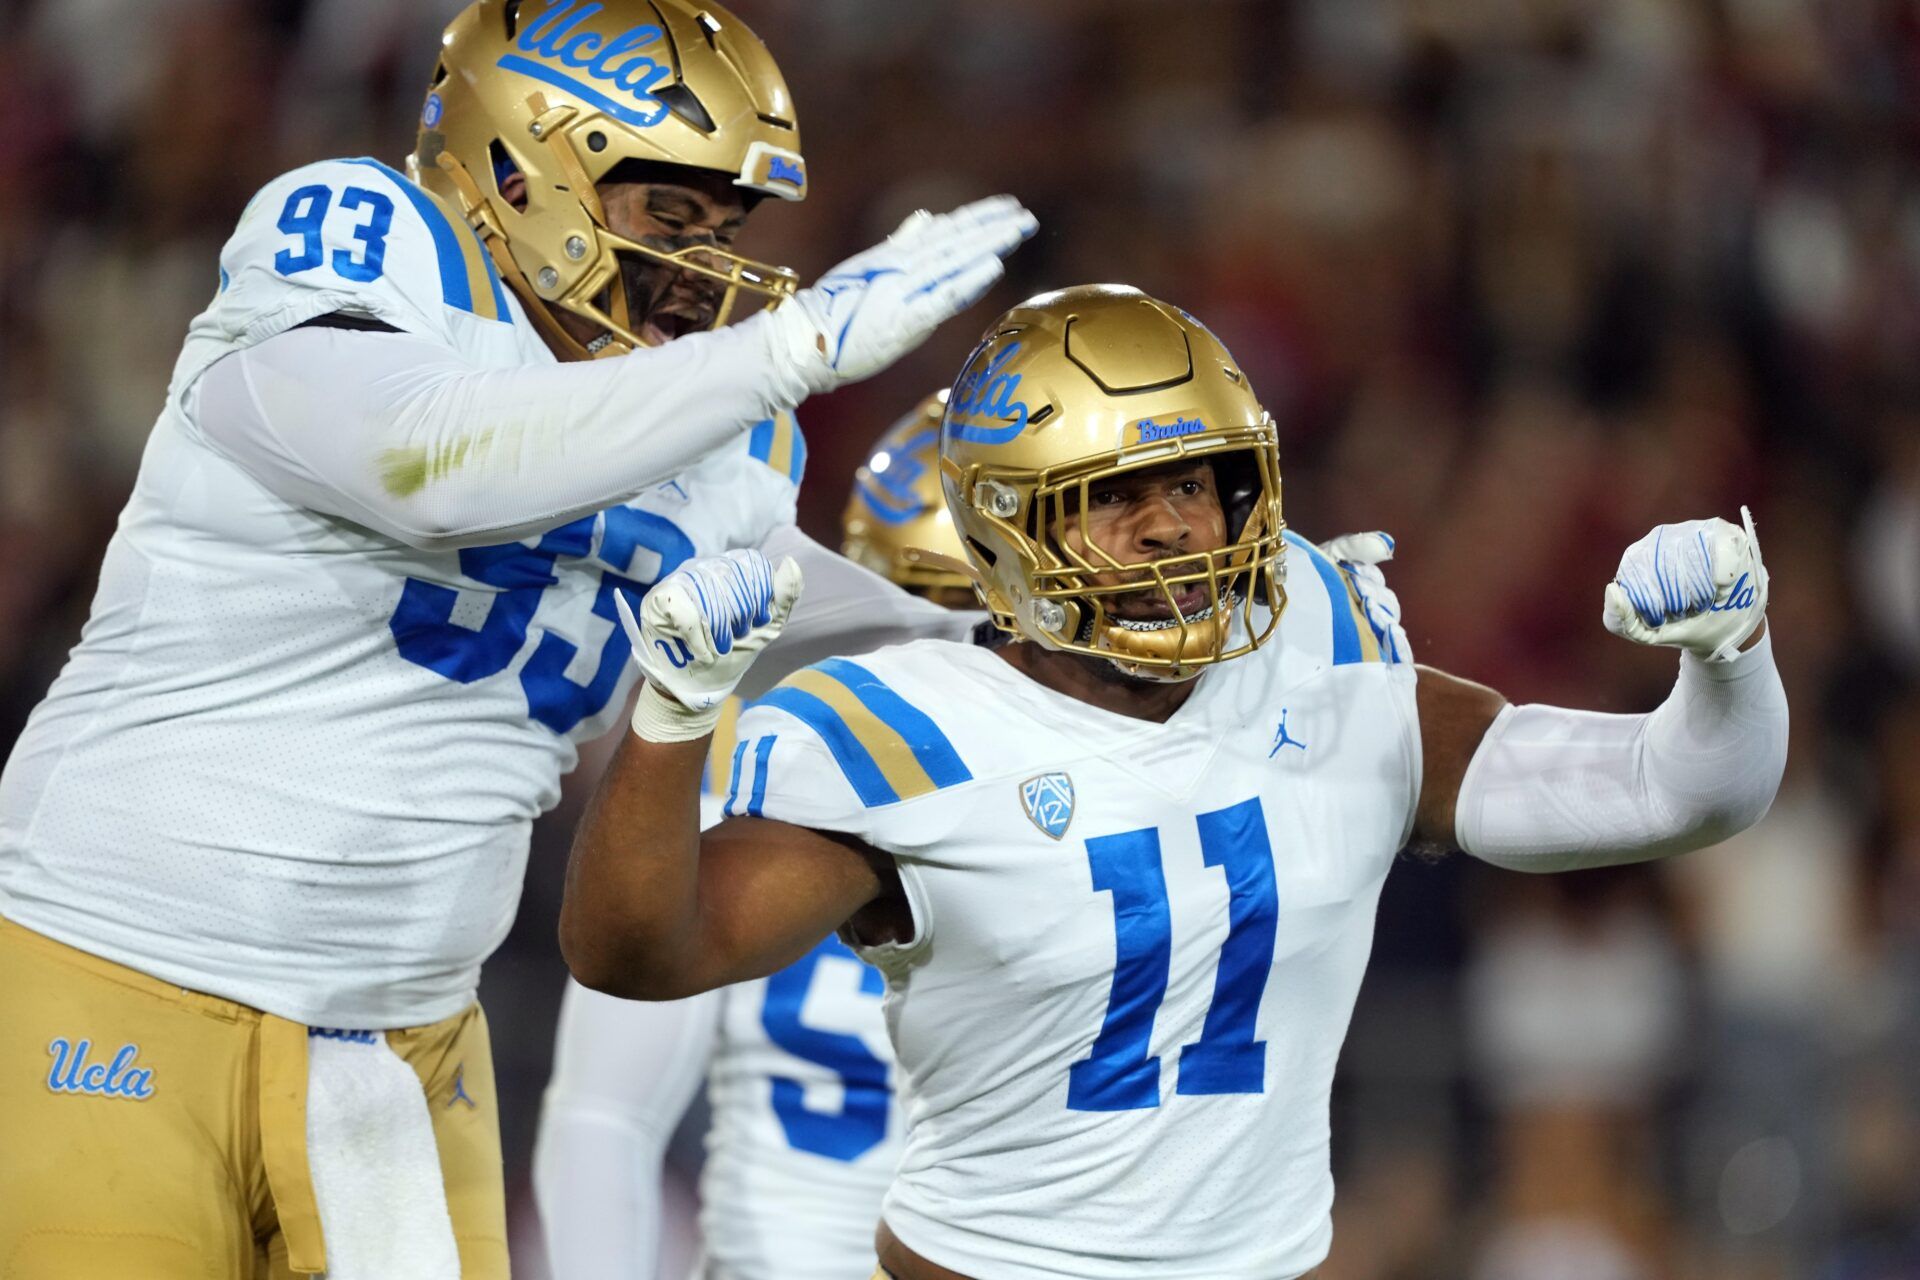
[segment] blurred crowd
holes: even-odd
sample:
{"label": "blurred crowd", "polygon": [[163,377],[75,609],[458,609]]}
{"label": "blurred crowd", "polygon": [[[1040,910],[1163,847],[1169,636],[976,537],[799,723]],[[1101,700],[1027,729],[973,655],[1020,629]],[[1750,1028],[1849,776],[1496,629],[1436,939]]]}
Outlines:
{"label": "blurred crowd", "polygon": [[[1665,695],[1674,657],[1627,647],[1599,626],[1600,591],[1623,547],[1656,522],[1752,509],[1773,577],[1772,630],[1794,717],[1788,778],[1769,818],[1733,842],[1669,864],[1539,879],[1409,856],[1391,878],[1335,1101],[1337,1241],[1325,1280],[1912,1280],[1920,1275],[1920,352],[1920,2],[1883,0],[736,0],[784,66],[798,104],[815,195],[757,213],[741,247],[813,276],[917,208],[1008,189],[1039,212],[1043,229],[990,300],[896,370],[802,411],[812,452],[802,522],[829,541],[854,463],[878,429],[953,372],[992,311],[1042,287],[1121,279],[1189,309],[1223,336],[1282,426],[1288,520],[1311,538],[1376,527],[1395,534],[1402,559],[1389,567],[1419,658],[1528,700],[1639,712]],[[216,251],[252,190],[282,169],[330,155],[405,156],[439,28],[458,0],[16,0],[0,12],[0,76],[11,88],[0,192],[0,613],[0,749],[9,743],[72,645],[187,322],[214,292]],[[540,826],[523,920],[487,972],[523,1275],[540,1275],[525,1173],[561,974],[551,929],[579,775],[566,804]]]}

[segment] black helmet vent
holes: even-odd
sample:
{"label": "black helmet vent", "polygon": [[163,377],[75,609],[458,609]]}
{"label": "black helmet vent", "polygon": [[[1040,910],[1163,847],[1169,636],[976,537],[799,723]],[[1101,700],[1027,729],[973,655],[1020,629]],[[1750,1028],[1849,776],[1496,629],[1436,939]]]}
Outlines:
{"label": "black helmet vent", "polygon": [[716,127],[711,115],[691,90],[683,83],[676,83],[652,90],[652,95],[664,103],[673,114],[695,129],[708,134],[714,133]]}

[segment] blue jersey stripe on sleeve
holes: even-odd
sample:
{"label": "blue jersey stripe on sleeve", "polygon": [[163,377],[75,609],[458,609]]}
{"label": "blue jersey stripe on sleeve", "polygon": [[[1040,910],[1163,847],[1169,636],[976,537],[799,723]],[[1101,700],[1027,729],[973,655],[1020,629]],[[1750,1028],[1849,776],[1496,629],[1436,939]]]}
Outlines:
{"label": "blue jersey stripe on sleeve", "polygon": [[748,816],[761,817],[768,784],[768,773],[770,757],[778,735],[766,735],[759,739],[755,746],[755,779],[747,809]]}
{"label": "blue jersey stripe on sleeve", "polygon": [[970,781],[972,776],[950,741],[931,718],[908,702],[865,668],[844,659],[834,658],[819,663],[814,667],[844,685],[872,712],[906,742],[914,756],[936,787],[942,788]]}
{"label": "blue jersey stripe on sleeve", "polygon": [[[435,245],[445,304],[473,313],[475,308],[457,232],[436,204],[402,174],[378,160],[362,157],[347,162],[374,168],[386,175],[406,196],[427,226]],[[503,305],[502,318],[507,316]]]}
{"label": "blue jersey stripe on sleeve", "polygon": [[776,424],[774,419],[769,418],[756,423],[750,430],[749,451],[751,456],[764,463],[769,463],[771,458]]}
{"label": "blue jersey stripe on sleeve", "polygon": [[872,807],[897,801],[898,794],[882,773],[872,754],[861,743],[836,710],[823,700],[802,690],[781,686],[758,699],[754,705],[775,707],[791,714],[814,730],[825,744],[864,805]]}
{"label": "blue jersey stripe on sleeve", "polygon": [[738,816],[735,809],[741,779],[743,758],[748,745],[744,739],[736,745],[732,758],[731,774],[727,796],[723,808],[723,815]]}
{"label": "blue jersey stripe on sleeve", "polygon": [[1358,629],[1339,568],[1312,544],[1290,530],[1283,533],[1287,542],[1310,559],[1328,594],[1332,636],[1332,663],[1337,665],[1363,662],[1363,655]]}
{"label": "blue jersey stripe on sleeve", "polygon": [[807,458],[807,448],[804,436],[796,417],[792,423],[792,435],[791,458],[788,471],[788,476],[797,488],[802,482]]}

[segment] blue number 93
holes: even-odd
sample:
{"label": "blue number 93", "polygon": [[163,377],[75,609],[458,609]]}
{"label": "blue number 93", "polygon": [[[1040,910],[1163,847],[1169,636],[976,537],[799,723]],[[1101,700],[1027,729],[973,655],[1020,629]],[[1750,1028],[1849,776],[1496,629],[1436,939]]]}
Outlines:
{"label": "blue number 93", "polygon": [[[367,219],[353,228],[353,236],[362,246],[357,255],[345,248],[335,249],[330,262],[335,273],[348,280],[365,284],[382,277],[388,237],[395,208],[387,195],[364,187],[347,187],[338,201],[341,210],[367,209]],[[275,254],[273,267],[283,275],[293,275],[316,267],[326,260],[323,233],[324,221],[334,198],[330,187],[315,184],[297,188],[287,199],[276,225],[279,231],[298,238],[299,250],[283,249]]]}

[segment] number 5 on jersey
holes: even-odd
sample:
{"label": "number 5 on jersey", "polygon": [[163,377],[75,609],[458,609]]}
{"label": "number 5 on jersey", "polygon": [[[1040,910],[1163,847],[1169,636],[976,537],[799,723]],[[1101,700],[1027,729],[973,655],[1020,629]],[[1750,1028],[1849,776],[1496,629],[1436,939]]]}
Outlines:
{"label": "number 5 on jersey", "polygon": [[[1094,890],[1111,894],[1115,917],[1116,961],[1105,1019],[1087,1057],[1070,1065],[1067,1108],[1085,1111],[1148,1109],[1160,1106],[1160,1061],[1148,1053],[1154,1020],[1168,989],[1172,951],[1172,925],[1158,829],[1144,829],[1086,840]],[[1230,930],[1221,948],[1214,991],[1199,1040],[1181,1047],[1176,1092],[1185,1095],[1256,1094],[1264,1092],[1266,1042],[1254,1038],[1256,1019],[1274,955],[1278,909],[1273,857],[1258,797],[1196,818],[1205,865],[1223,867],[1230,895]]]}

